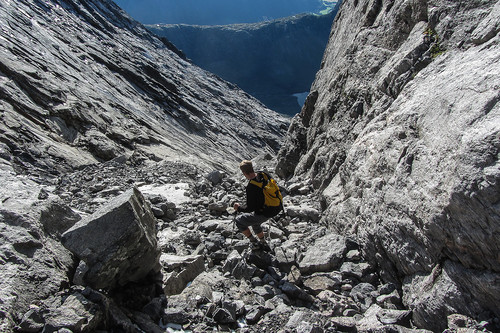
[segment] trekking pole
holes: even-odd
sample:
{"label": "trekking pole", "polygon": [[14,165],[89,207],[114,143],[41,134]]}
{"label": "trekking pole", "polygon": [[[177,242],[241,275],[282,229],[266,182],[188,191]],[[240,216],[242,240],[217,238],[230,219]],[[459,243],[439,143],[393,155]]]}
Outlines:
{"label": "trekking pole", "polygon": [[[273,220],[278,228],[279,228],[280,224],[282,227],[283,225],[280,220],[282,219],[279,216],[283,214],[284,215],[283,218],[285,218],[286,214],[285,209],[284,211],[284,207],[282,204],[282,211],[278,216],[278,218],[277,220]],[[288,264],[289,262],[289,260],[287,255],[282,246],[279,246],[285,259]],[[280,230],[282,229],[281,227]]]}
{"label": "trekking pole", "polygon": [[225,209],[227,210],[226,211],[230,216],[234,215],[232,219],[233,224],[233,228],[231,242],[231,248],[234,248],[234,241],[236,234],[236,221],[235,219],[238,212],[234,208],[230,207],[229,207]]}

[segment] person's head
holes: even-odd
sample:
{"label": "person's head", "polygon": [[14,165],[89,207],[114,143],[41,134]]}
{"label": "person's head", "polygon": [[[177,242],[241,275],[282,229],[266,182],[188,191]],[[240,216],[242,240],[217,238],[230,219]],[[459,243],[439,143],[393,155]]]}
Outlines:
{"label": "person's head", "polygon": [[246,177],[251,179],[252,178],[255,176],[255,171],[254,171],[252,162],[248,160],[243,160],[240,164],[240,169],[245,176]]}

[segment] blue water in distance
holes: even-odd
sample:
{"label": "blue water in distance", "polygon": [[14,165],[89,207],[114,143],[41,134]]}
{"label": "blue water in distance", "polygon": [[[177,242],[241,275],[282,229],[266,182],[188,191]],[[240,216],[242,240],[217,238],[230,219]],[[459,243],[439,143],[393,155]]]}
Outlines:
{"label": "blue water in distance", "polygon": [[144,24],[176,24],[181,23],[199,25],[222,25],[236,23],[249,23],[265,21],[307,12],[312,13],[320,13],[335,4],[337,0],[114,0],[117,4],[135,19]]}

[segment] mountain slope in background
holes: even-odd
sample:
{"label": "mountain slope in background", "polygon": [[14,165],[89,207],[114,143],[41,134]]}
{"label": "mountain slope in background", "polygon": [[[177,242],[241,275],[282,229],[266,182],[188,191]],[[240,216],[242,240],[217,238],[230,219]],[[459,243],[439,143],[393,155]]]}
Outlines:
{"label": "mountain slope in background", "polygon": [[284,114],[293,115],[299,112],[301,107],[294,94],[308,92],[320,65],[336,10],[326,15],[303,14],[268,22],[219,26],[163,25],[148,25],[149,29],[158,35],[165,37],[179,48],[197,65],[237,85],[261,101],[270,108]]}
{"label": "mountain slope in background", "polygon": [[179,23],[197,25],[222,25],[240,23],[251,23],[275,19],[289,16],[301,13],[318,13],[329,10],[334,7],[337,1],[327,0],[211,0],[185,0],[181,1],[173,0],[144,0],[140,1],[132,0],[115,0],[116,3],[133,17],[144,24],[157,24],[161,23],[172,24]]}
{"label": "mountain slope in background", "polygon": [[168,159],[223,166],[260,153],[277,149],[281,135],[288,125],[285,120],[236,87],[182,59],[179,51],[167,42],[163,42],[127,15],[110,0],[96,0],[76,1],[68,0],[48,3],[26,1],[0,2],[0,15],[3,33],[0,37],[0,102],[2,113],[0,120],[0,142],[2,153],[14,165],[56,174],[125,155],[140,159]]}

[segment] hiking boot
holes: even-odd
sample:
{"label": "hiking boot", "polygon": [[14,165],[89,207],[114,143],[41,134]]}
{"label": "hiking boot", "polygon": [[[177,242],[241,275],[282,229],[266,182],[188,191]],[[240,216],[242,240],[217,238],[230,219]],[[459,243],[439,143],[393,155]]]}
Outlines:
{"label": "hiking boot", "polygon": [[270,247],[266,241],[261,241],[258,243],[260,243],[259,245],[261,250],[268,252],[272,252],[271,248]]}
{"label": "hiking boot", "polygon": [[261,249],[261,247],[260,242],[256,241],[251,241],[250,244],[250,249],[253,251],[257,251]]}

